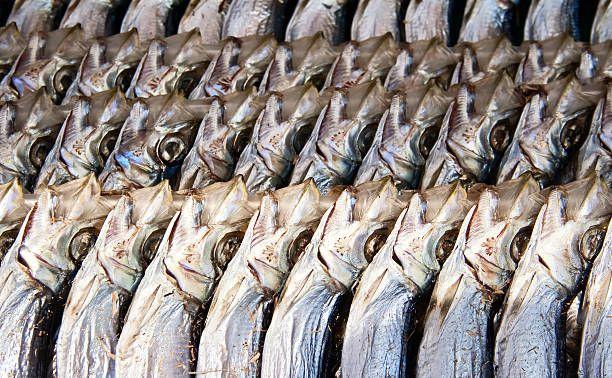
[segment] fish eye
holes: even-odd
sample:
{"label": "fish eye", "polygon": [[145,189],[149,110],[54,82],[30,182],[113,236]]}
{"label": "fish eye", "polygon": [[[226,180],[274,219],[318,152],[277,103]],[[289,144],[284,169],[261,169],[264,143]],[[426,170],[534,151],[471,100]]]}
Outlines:
{"label": "fish eye", "polygon": [[300,233],[294,240],[291,244],[287,258],[290,268],[297,262],[299,258],[304,252],[307,246],[310,242],[314,233],[310,230],[307,230]]}
{"label": "fish eye", "polygon": [[103,160],[106,161],[110,155],[114,148],[117,141],[118,137],[119,130],[114,130],[107,133],[101,140],[99,148],[99,152]]}
{"label": "fish eye", "polygon": [[122,92],[126,92],[128,89],[132,80],[135,70],[134,68],[130,68],[122,71],[117,77],[115,83],[116,86],[120,88]]}
{"label": "fish eye", "polygon": [[504,151],[508,146],[510,142],[510,128],[505,120],[497,123],[491,130],[489,138],[490,145],[494,152],[500,153]]}
{"label": "fish eye", "polygon": [[97,238],[97,234],[96,230],[92,229],[84,229],[77,233],[72,239],[69,245],[69,253],[71,258],[73,262],[77,264],[81,262],[90,250],[95,244]]}
{"label": "fish eye", "polygon": [[359,152],[362,156],[365,156],[370,148],[376,133],[377,125],[375,124],[367,124],[361,131],[357,139],[357,148]]}
{"label": "fish eye", "polygon": [[313,126],[309,124],[300,127],[295,133],[292,139],[292,144],[295,154],[299,155],[302,150],[310,137],[313,130]]}
{"label": "fish eye", "polygon": [[589,262],[592,262],[602,248],[605,236],[605,228],[599,225],[590,227],[583,235],[580,241],[580,252],[585,259]]}
{"label": "fish eye", "polygon": [[445,232],[439,240],[436,246],[436,258],[440,263],[444,263],[451,253],[454,247],[458,234],[458,230],[450,230]]}
{"label": "fish eye", "polygon": [[250,76],[245,83],[244,87],[241,89],[244,90],[248,89],[252,87],[259,87],[260,81],[261,81],[261,77],[259,76]]}
{"label": "fish eye", "polygon": [[76,76],[76,70],[74,66],[64,66],[54,75],[53,80],[53,86],[56,92],[60,95],[64,95],[74,80]]}
{"label": "fish eye", "polygon": [[178,163],[186,156],[187,152],[187,146],[185,142],[179,136],[173,135],[175,136],[170,136],[164,139],[161,143],[158,151],[158,155],[165,165],[174,165]]}
{"label": "fish eye", "polygon": [[510,248],[510,254],[514,262],[517,264],[522,257],[528,245],[531,235],[532,231],[532,227],[525,227],[518,232],[514,237],[511,243]]}
{"label": "fish eye", "polygon": [[48,154],[52,148],[54,143],[50,137],[44,137],[36,140],[30,148],[29,157],[32,164],[36,169],[40,169],[43,165],[46,158]]}
{"label": "fish eye", "polygon": [[419,150],[423,158],[427,159],[437,140],[439,132],[439,128],[433,126],[425,129],[422,133],[419,140]]}
{"label": "fish eye", "polygon": [[10,247],[11,247],[17,236],[18,231],[16,230],[11,230],[13,231],[8,231],[3,234],[0,238],[0,258],[2,258],[8,251]]}
{"label": "fish eye", "polygon": [[244,149],[248,144],[250,140],[251,134],[251,129],[246,129],[244,130],[240,130],[236,135],[233,142],[232,147],[233,152],[236,157],[240,156],[240,155]]}
{"label": "fish eye", "polygon": [[239,248],[243,238],[243,232],[232,232],[224,236],[215,248],[215,260],[217,264],[220,269],[224,270],[227,265]]}
{"label": "fish eye", "polygon": [[187,98],[196,86],[198,82],[198,77],[196,72],[191,72],[186,72],[181,75],[177,80],[176,84],[176,88],[179,92],[183,93]]}
{"label": "fish eye", "polygon": [[383,246],[385,242],[388,235],[387,231],[384,229],[380,229],[371,234],[365,244],[364,253],[367,263],[371,262],[375,255]]}
{"label": "fish eye", "polygon": [[164,230],[156,230],[150,234],[146,240],[141,246],[141,254],[142,258],[147,265],[152,261],[163,238]]}
{"label": "fish eye", "polygon": [[562,146],[565,150],[569,150],[576,146],[580,142],[581,136],[581,127],[576,123],[572,122],[565,125],[561,131],[560,136],[560,141]]}

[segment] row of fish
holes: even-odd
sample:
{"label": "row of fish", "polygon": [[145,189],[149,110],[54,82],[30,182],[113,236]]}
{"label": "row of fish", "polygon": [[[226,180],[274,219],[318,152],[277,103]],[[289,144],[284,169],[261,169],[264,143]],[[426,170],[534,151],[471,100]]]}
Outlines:
{"label": "row of fish", "polygon": [[[606,231],[612,210],[609,188],[598,175],[543,190],[530,174],[495,186],[459,182],[422,191],[398,190],[390,177],[353,187],[335,187],[322,195],[312,180],[277,190],[250,195],[241,176],[197,190],[173,192],[166,181],[155,186],[121,193],[102,191],[93,175],[58,186],[47,186],[35,195],[24,194],[16,182],[2,186],[1,208],[7,229],[20,230],[0,265],[0,330],[0,370],[4,376],[27,377],[54,376],[213,376],[316,377],[334,374],[345,377],[382,376],[558,376],[578,372],[580,376],[604,376],[610,373],[609,322],[612,231]],[[575,323],[570,322],[569,303],[576,304]]]}

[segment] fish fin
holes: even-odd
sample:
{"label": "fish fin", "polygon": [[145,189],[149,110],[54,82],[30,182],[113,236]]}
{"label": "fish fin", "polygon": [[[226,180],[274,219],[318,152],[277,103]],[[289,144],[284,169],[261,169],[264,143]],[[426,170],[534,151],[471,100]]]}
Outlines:
{"label": "fish fin", "polygon": [[144,78],[155,77],[160,68],[163,66],[163,61],[166,48],[163,41],[157,39],[152,41],[146,54],[144,58],[143,64],[141,69],[140,76]]}
{"label": "fish fin", "polygon": [[471,235],[480,235],[485,234],[490,227],[494,225],[497,217],[498,199],[497,193],[489,189],[485,189],[481,194],[475,211],[470,223],[468,233]]}
{"label": "fish fin", "polygon": [[331,127],[337,127],[343,119],[346,119],[346,104],[347,100],[343,92],[339,90],[335,90],[330,98],[329,105],[326,112],[322,125],[321,129],[327,129]]}
{"label": "fish fin", "polygon": [[403,124],[406,105],[399,94],[395,94],[392,99],[385,121],[382,138],[385,140],[393,138],[396,138],[401,135],[400,129],[400,125]]}
{"label": "fish fin", "polygon": [[117,202],[110,217],[106,235],[104,234],[105,242],[110,242],[124,238],[123,234],[129,229],[132,224],[132,218],[134,207],[134,203],[130,193],[121,197]]}
{"label": "fish fin", "polygon": [[105,59],[106,51],[106,46],[98,40],[93,42],[84,60],[83,66],[85,70],[95,70],[99,69],[101,65],[105,63],[106,57]]}
{"label": "fish fin", "polygon": [[251,248],[254,248],[263,242],[265,242],[266,237],[272,235],[277,229],[277,219],[279,211],[279,204],[272,192],[267,192],[262,199],[257,217],[253,227],[251,242]]}
{"label": "fish fin", "polygon": [[328,234],[335,234],[344,232],[346,228],[353,220],[353,212],[356,202],[356,193],[354,188],[346,188],[340,195],[334,204],[324,226],[323,235]]}
{"label": "fish fin", "polygon": [[155,222],[156,220],[169,219],[174,211],[175,210],[173,202],[172,190],[168,181],[169,180],[163,180],[162,182],[155,186],[138,190],[133,193],[135,199],[136,211],[139,213],[137,218],[139,223],[146,224]]}
{"label": "fish fin", "polygon": [[543,220],[542,226],[543,230],[556,230],[563,226],[567,222],[566,205],[567,200],[564,195],[557,189],[553,189],[549,195],[546,209]]}
{"label": "fish fin", "polygon": [[384,221],[389,216],[388,211],[391,206],[388,204],[394,203],[398,195],[398,191],[393,179],[389,175],[378,182],[379,186],[376,192],[365,210],[362,219],[366,219],[380,221]]}
{"label": "fish fin", "polygon": [[134,103],[129,115],[121,129],[120,135],[117,141],[117,146],[119,146],[122,141],[127,141],[137,139],[141,135],[143,135],[146,129],[146,122],[149,112],[149,106],[144,102],[139,100]]}
{"label": "fish fin", "polygon": [[542,47],[537,43],[530,43],[528,50],[521,66],[524,78],[531,78],[538,77],[541,73],[542,67],[544,66],[543,59],[543,54]]}
{"label": "fish fin", "polygon": [[470,123],[470,115],[474,110],[474,97],[468,85],[461,85],[457,94],[456,100],[453,106],[449,124],[452,128],[464,129],[468,127]]}
{"label": "fish fin", "polygon": [[302,190],[296,204],[295,202],[290,210],[290,214],[286,222],[288,225],[296,225],[301,223],[307,218],[305,214],[314,213],[314,207],[320,207],[320,193],[313,179],[309,178],[301,184]]}
{"label": "fish fin", "polygon": [[426,220],[426,216],[427,204],[424,198],[421,193],[415,193],[412,197],[409,205],[402,221],[400,229],[398,235],[398,239],[401,239],[404,234],[408,232],[412,232],[420,226],[425,224]]}

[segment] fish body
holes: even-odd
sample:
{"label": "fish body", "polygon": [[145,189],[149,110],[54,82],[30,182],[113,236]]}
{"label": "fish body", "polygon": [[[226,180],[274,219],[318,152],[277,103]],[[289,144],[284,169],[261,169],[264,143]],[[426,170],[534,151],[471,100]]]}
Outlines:
{"label": "fish body", "polygon": [[231,37],[222,42],[222,47],[209,64],[206,71],[196,87],[191,94],[189,98],[196,99],[212,96],[223,96],[233,92],[244,91],[258,84],[265,72],[267,67],[274,57],[278,44],[272,35],[266,36],[251,36],[239,39]]}
{"label": "fish body", "polygon": [[509,144],[511,135],[523,105],[522,95],[515,89],[511,79],[506,73],[486,77],[476,83],[460,84],[455,101],[448,107],[438,138],[431,151],[425,164],[421,185],[423,189],[446,184],[458,179],[462,179],[475,182],[483,182],[489,180],[505,150]]}
{"label": "fish body", "polygon": [[36,202],[24,220],[17,237],[4,259],[0,271],[1,280],[0,296],[2,300],[0,307],[1,328],[5,335],[0,342],[2,346],[0,354],[0,371],[3,376],[24,377],[38,377],[45,376],[53,346],[53,337],[59,324],[65,296],[70,284],[71,276],[92,246],[105,216],[111,210],[114,200],[100,196],[100,188],[94,175],[57,187],[49,187],[40,191]]}
{"label": "fish body", "polygon": [[235,166],[241,154],[251,137],[254,125],[261,110],[265,105],[264,100],[258,97],[254,87],[247,91],[232,93],[220,99],[213,99],[208,112],[204,117],[201,123],[192,148],[188,153],[182,166],[179,189],[202,188],[216,182],[229,180],[233,175]]}
{"label": "fish body", "polygon": [[227,13],[223,22],[222,37],[224,39],[231,37],[241,38],[251,36],[261,36],[274,34],[278,40],[282,40],[284,33],[284,14],[287,3],[274,0],[231,0]]}
{"label": "fish body", "polygon": [[504,35],[510,38],[514,37],[519,31],[517,29],[522,23],[519,19],[518,8],[521,0],[497,1],[499,0],[468,0],[465,7],[463,21],[459,37],[459,41],[472,42],[478,42],[482,40],[493,38]]}
{"label": "fish body", "polygon": [[539,41],[548,39],[564,33],[568,33],[572,35],[574,39],[580,40],[579,20],[578,17],[580,0],[532,0],[529,9],[525,22],[524,35],[524,40],[534,40]]}
{"label": "fish body", "polygon": [[15,179],[5,184],[0,184],[0,261],[2,260],[15,240],[23,220],[33,205],[36,199],[35,195],[25,192],[18,179]]}
{"label": "fish body", "polygon": [[17,177],[27,190],[32,190],[40,169],[53,145],[66,113],[64,109],[53,104],[46,91],[42,88],[36,92],[30,93],[18,100],[6,102],[0,107],[0,142],[5,148],[0,149],[0,183],[7,183]]}
{"label": "fish body", "polygon": [[416,377],[454,376],[493,377],[493,367],[491,360],[494,344],[493,320],[521,253],[523,252],[542,201],[538,199],[539,185],[529,174],[520,178],[496,187],[487,187],[481,193],[478,202],[464,220],[452,252],[444,264],[435,285],[425,318],[423,337],[419,346],[416,373]]}
{"label": "fish body", "polygon": [[576,78],[570,76],[548,84],[545,90],[532,96],[525,107],[513,138],[501,162],[497,178],[498,183],[515,178],[526,172],[531,172],[544,186],[558,182],[563,164],[567,161],[570,154],[579,144],[588,127],[590,116],[601,93],[599,87],[582,86]]}
{"label": "fish body", "polygon": [[379,81],[372,81],[347,89],[334,89],[326,107],[322,110],[312,133],[301,152],[295,164],[290,181],[291,185],[300,183],[309,178],[313,178],[320,190],[324,192],[335,185],[345,185],[353,182],[359,165],[367,152],[374,136],[377,124],[388,105],[383,88]]}
{"label": "fish body", "polygon": [[314,84],[317,88],[321,88],[324,82],[328,72],[336,58],[337,52],[320,32],[315,35],[298,39],[292,42],[284,42],[279,44],[273,59],[266,70],[259,87],[260,94],[271,91],[283,91],[298,86],[310,83]]}
{"label": "fish body", "polygon": [[181,165],[192,144],[197,125],[208,109],[207,104],[202,101],[187,100],[180,94],[174,93],[169,95],[153,97],[134,101],[131,110],[120,131],[115,147],[107,160],[99,177],[103,190],[116,190],[140,188],[156,185],[164,179],[173,178],[180,170]]}
{"label": "fish body", "polygon": [[453,0],[422,0],[420,1],[411,1],[408,5],[404,19],[405,37],[406,42],[413,42],[438,38],[449,46],[454,45],[457,40],[459,29],[461,26],[461,17],[456,17],[463,13],[463,6],[464,2]]}
{"label": "fish body", "polygon": [[223,22],[228,11],[231,1],[227,0],[191,0],[179,24],[178,31],[179,34],[193,30],[198,28],[204,42],[208,44],[218,44],[222,38],[222,34]]}
{"label": "fish body", "polygon": [[69,28],[80,24],[87,39],[109,36],[119,32],[121,19],[129,3],[129,0],[70,0],[68,6],[60,24],[60,28]]}
{"label": "fish body", "polygon": [[65,8],[69,0],[17,0],[13,5],[11,12],[8,17],[7,24],[14,22],[21,33],[24,37],[28,37],[34,33],[41,32],[47,32],[55,29],[59,24]]}
{"label": "fish body", "polygon": [[262,361],[261,376],[292,377],[316,377],[332,375],[336,370],[340,351],[338,347],[341,327],[348,312],[345,307],[350,299],[349,292],[375,252],[379,249],[387,229],[407,202],[395,187],[390,178],[381,181],[364,184],[357,188],[349,187],[342,192],[332,207],[326,211],[305,251],[291,271],[273,314],[265,339]]}
{"label": "fish body", "polygon": [[167,180],[154,187],[135,190],[122,196],[107,217],[91,252],[86,256],[80,269],[74,278],[63,314],[55,349],[55,370],[57,377],[95,376],[101,377],[114,376],[114,359],[118,337],[125,312],[148,264],[155,255],[156,249],[169,222],[178,208]]}
{"label": "fish body", "polygon": [[518,372],[525,376],[564,376],[566,372],[565,339],[566,307],[581,288],[584,276],[588,273],[591,263],[597,256],[612,209],[607,186],[595,174],[588,178],[552,189],[549,194],[546,205],[542,207],[537,219],[527,248],[519,263],[505,298],[501,320],[495,339],[494,368],[496,376],[515,376]]}
{"label": "fish body", "polygon": [[340,44],[350,39],[347,21],[352,3],[347,0],[299,0],[286,29],[285,40],[291,42],[306,37],[312,36],[321,31],[325,39],[335,46]]}
{"label": "fish body", "polygon": [[188,2],[188,0],[138,0],[131,1],[121,23],[121,33],[126,32],[132,29],[137,29],[141,40],[148,40],[156,38],[163,38],[175,34],[178,28],[178,24]]}
{"label": "fish body", "polygon": [[[300,256],[313,234],[318,220],[339,195],[339,189],[321,197],[312,180],[304,183],[264,194],[258,212],[253,216],[239,250],[229,264],[219,283],[206,318],[206,324],[200,339],[197,371],[202,377],[215,376],[227,376],[258,377],[261,369],[261,354],[264,344],[265,330],[271,319],[275,301],[279,296],[291,267]],[[217,354],[210,351],[225,351]]]}
{"label": "fish body", "polygon": [[430,151],[437,139],[444,115],[453,97],[435,85],[414,87],[402,94],[398,93],[394,94],[389,108],[383,115],[380,121],[371,147],[364,158],[358,171],[354,182],[355,186],[373,180],[379,180],[388,175],[392,176],[397,185],[401,188],[418,188],[425,163]]}
{"label": "fish body", "polygon": [[119,131],[130,112],[131,106],[119,89],[98,93],[90,97],[81,96],[73,99],[70,113],[66,117],[53,146],[39,172],[36,187],[44,185],[59,185],[69,181],[87,176],[91,172],[98,173],[102,171],[106,160],[114,149]]}
{"label": "fish body", "polygon": [[393,65],[400,51],[390,33],[380,37],[376,37],[360,42],[351,41],[346,43],[330,69],[323,88],[334,87],[340,88],[345,87],[350,87],[373,80],[379,79],[383,79]]}
{"label": "fish body", "polygon": [[391,33],[394,40],[398,42],[401,40],[402,32],[400,27],[404,16],[403,12],[406,8],[408,2],[401,0],[370,0],[366,1],[360,1],[352,21],[351,34],[351,39],[355,41],[361,41]]}
{"label": "fish body", "polygon": [[19,54],[20,54],[25,46],[25,40],[19,32],[15,23],[11,23],[0,28],[0,80],[10,71],[11,67]]}
{"label": "fish body", "polygon": [[341,373],[343,377],[379,377],[384,376],[401,377],[409,375],[410,356],[414,355],[411,350],[411,335],[416,327],[416,309],[427,298],[442,263],[450,252],[460,224],[467,212],[472,201],[468,197],[468,193],[461,183],[453,184],[413,194],[409,205],[400,215],[384,245],[364,271],[351,305],[343,340]]}
{"label": "fish body", "polygon": [[256,192],[264,190],[281,188],[288,183],[294,163],[306,142],[309,138],[317,118],[325,102],[324,97],[320,97],[316,89],[310,84],[270,94],[262,111],[255,124],[252,137],[240,156],[234,172],[243,176],[249,191]]}
{"label": "fish body", "polygon": [[208,305],[218,281],[227,263],[236,252],[248,223],[257,206],[258,200],[248,194],[241,178],[237,177],[228,182],[214,184],[204,189],[190,192],[184,199],[180,212],[175,215],[163,237],[155,257],[148,267],[132,299],[118,343],[115,361],[116,375],[153,376],[183,376],[196,371],[197,346],[205,315],[204,310]]}
{"label": "fish body", "polygon": [[612,28],[610,27],[612,20],[612,2],[608,0],[600,0],[599,3],[592,26],[590,38],[590,43],[595,44],[600,43],[608,41],[612,38]]}

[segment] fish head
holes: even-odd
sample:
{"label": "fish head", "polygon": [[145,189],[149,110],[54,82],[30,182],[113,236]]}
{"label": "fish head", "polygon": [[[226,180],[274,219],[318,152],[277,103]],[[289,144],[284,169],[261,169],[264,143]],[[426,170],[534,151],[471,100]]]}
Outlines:
{"label": "fish head", "polygon": [[178,283],[180,288],[203,302],[213,294],[211,288],[218,279],[229,261],[239,248],[249,221],[257,206],[256,197],[248,194],[244,181],[240,175],[231,180],[213,184],[203,189],[187,193],[180,211],[172,221],[161,243],[158,254],[162,256],[166,268]]}
{"label": "fish head", "polygon": [[588,125],[595,102],[599,97],[601,92],[598,87],[592,88],[581,85],[577,79],[569,77],[552,83],[545,87],[545,91],[533,95],[523,110],[516,132],[504,157],[501,162],[497,179],[498,183],[515,178],[528,171],[535,175],[543,186],[553,183],[563,164],[571,153],[581,144],[587,131]]}
{"label": "fish head", "polygon": [[25,46],[25,41],[14,22],[0,28],[0,80],[7,74],[8,74],[15,60],[24,48]]}
{"label": "fish head", "polygon": [[483,190],[472,214],[464,220],[464,234],[459,236],[455,248],[462,248],[468,269],[486,286],[493,291],[500,291],[506,287],[515,269],[516,265],[526,249],[535,219],[543,201],[538,195],[539,186],[536,180],[529,174],[525,174],[517,179],[506,182],[496,187],[488,187]]}
{"label": "fish head", "polygon": [[75,180],[60,186],[51,186],[40,189],[37,196],[36,202],[24,220],[18,235],[12,247],[18,255],[18,264],[32,277],[43,284],[56,295],[69,277],[93,246],[104,219],[117,199],[102,197],[100,187],[94,175],[90,175],[84,178]]}
{"label": "fish head", "polygon": [[16,239],[19,228],[23,220],[33,205],[35,198],[33,194],[24,193],[23,188],[20,184],[18,179],[14,179],[5,184],[0,184],[0,260],[5,256],[8,250]]}
{"label": "fish head", "polygon": [[427,159],[422,180],[422,188],[444,185],[458,179],[476,182],[486,181],[510,143],[516,120],[523,105],[523,99],[506,73],[487,77],[476,83],[460,84],[455,101],[449,108],[442,123],[440,134]]}

